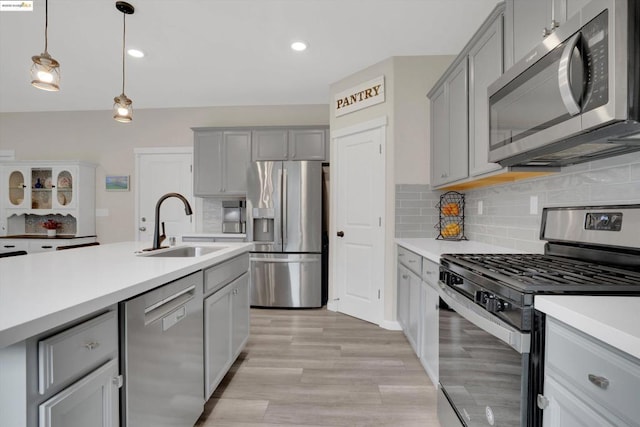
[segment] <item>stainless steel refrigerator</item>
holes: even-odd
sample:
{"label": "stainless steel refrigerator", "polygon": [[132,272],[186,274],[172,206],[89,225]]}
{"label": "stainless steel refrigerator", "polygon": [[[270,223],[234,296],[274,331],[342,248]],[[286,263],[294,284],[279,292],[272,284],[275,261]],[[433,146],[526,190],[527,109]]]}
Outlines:
{"label": "stainless steel refrigerator", "polygon": [[310,308],[322,306],[322,161],[260,161],[251,163],[247,176],[247,239],[255,244],[250,260],[251,294],[251,305],[258,307]]}

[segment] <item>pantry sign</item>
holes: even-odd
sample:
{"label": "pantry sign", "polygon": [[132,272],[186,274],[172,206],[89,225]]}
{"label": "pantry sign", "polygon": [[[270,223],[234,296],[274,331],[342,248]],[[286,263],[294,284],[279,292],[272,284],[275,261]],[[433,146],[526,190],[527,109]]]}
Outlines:
{"label": "pantry sign", "polygon": [[385,101],[384,84],[384,75],[339,93],[335,95],[335,115],[336,117],[362,109]]}

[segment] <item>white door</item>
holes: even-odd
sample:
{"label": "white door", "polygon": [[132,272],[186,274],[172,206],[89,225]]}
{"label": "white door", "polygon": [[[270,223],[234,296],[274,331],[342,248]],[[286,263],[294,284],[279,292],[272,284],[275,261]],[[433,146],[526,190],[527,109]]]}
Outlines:
{"label": "white door", "polygon": [[377,324],[383,321],[383,309],[382,296],[384,281],[384,230],[383,225],[385,190],[384,155],[385,127],[378,123],[377,127],[353,133],[343,130],[334,136],[336,155],[333,162],[335,172],[332,189],[336,195],[334,199],[335,225],[332,238],[333,246],[333,281],[337,296],[337,311]]}
{"label": "white door", "polygon": [[[192,177],[192,147],[181,147],[177,148],[136,149],[136,184],[134,190],[136,194],[136,240],[153,242],[156,204],[160,197],[167,193],[174,192],[182,194],[190,203],[195,214]],[[178,237],[183,234],[193,232],[195,221],[194,215],[186,216],[184,205],[178,198],[169,198],[162,203],[160,213],[160,223],[164,222],[167,238],[174,236]]]}

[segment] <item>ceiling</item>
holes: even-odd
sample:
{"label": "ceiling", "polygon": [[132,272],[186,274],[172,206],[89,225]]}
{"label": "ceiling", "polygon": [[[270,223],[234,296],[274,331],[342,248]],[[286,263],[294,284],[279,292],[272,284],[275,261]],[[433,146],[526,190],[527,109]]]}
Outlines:
{"label": "ceiling", "polygon": [[[392,56],[457,54],[495,5],[497,0],[130,0],[136,13],[127,17],[127,46],[142,49],[146,54],[144,59],[126,58],[126,94],[133,100],[134,109],[154,108],[251,105],[323,104],[329,103],[329,85],[353,73]],[[49,53],[61,63],[61,92],[47,92],[31,87],[29,72],[32,57],[44,51],[45,0],[35,0],[32,12],[0,12],[0,112],[107,110],[112,108],[113,98],[122,92],[122,15],[111,0],[49,0]],[[305,52],[294,52],[288,46],[300,38],[310,46]]]}

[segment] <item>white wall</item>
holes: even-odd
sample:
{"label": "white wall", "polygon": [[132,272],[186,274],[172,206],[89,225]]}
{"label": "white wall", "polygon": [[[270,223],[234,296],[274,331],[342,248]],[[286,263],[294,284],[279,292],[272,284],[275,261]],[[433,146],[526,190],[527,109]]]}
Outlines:
{"label": "white wall", "polygon": [[110,216],[97,218],[97,230],[98,240],[103,243],[131,240],[135,239],[135,229],[133,189],[128,192],[104,192],[104,176],[109,174],[134,176],[134,148],[145,147],[191,146],[194,142],[191,127],[214,126],[291,125],[328,125],[328,105],[294,105],[290,106],[261,106],[159,109],[135,110],[133,122],[128,124],[114,122],[111,111],[56,112],[28,113],[0,113],[0,150],[14,150],[16,160],[84,160],[98,164],[96,175],[96,208],[108,210]]}

